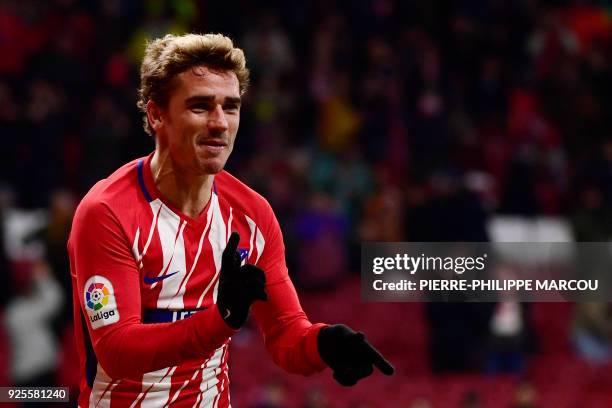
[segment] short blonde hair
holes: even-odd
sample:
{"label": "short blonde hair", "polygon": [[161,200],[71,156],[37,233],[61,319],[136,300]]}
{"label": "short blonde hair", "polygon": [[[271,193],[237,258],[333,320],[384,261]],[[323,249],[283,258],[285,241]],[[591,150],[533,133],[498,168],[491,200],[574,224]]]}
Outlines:
{"label": "short blonde hair", "polygon": [[187,34],[179,36],[169,34],[161,38],[147,42],[145,53],[140,70],[140,87],[138,92],[139,98],[137,106],[144,114],[143,122],[145,131],[151,135],[155,134],[146,117],[146,106],[149,100],[152,100],[161,106],[165,106],[172,86],[172,81],[176,75],[194,66],[204,65],[213,69],[225,71],[233,71],[236,75],[239,83],[240,95],[245,93],[249,83],[249,71],[246,67],[246,60],[242,49],[235,47],[231,39],[221,34]]}

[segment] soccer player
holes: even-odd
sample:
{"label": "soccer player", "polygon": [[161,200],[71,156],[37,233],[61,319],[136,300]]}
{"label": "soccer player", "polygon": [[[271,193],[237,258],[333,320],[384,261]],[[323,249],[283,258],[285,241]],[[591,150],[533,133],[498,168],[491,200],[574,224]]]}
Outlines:
{"label": "soccer player", "polygon": [[228,348],[231,336],[246,322],[250,309],[263,334],[266,346],[276,364],[290,372],[308,375],[330,367],[337,382],[348,386],[371,374],[374,366],[389,376],[394,368],[358,333],[343,325],[312,324],[302,310],[286,268],[282,233],[268,201],[222,169],[232,151],[239,124],[242,93],[246,91],[249,75],[242,50],[233,46],[231,39],[219,34],[180,36],[167,35],[148,44],[142,65],[138,106],[144,113],[144,129],[155,138],[155,152],[129,163],[95,185],[83,199],[76,212],[68,245],[73,286],[74,314],[81,372],[79,406],[229,407]]}

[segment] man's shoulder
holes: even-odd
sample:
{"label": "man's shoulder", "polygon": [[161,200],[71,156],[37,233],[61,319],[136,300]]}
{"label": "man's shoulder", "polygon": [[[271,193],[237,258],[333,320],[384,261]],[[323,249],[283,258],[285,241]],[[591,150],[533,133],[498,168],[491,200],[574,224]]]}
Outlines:
{"label": "man's shoulder", "polygon": [[260,194],[231,174],[224,170],[215,176],[215,186],[217,193],[221,200],[225,200],[232,208],[241,210],[244,214],[252,214],[259,217],[269,217],[273,212],[271,207],[267,200]]}
{"label": "man's shoulder", "polygon": [[118,169],[106,178],[99,181],[88,191],[79,204],[77,208],[77,214],[87,212],[105,212],[110,211],[114,213],[134,206],[142,192],[139,187],[138,180],[137,166],[144,158],[139,158],[124,165]]}

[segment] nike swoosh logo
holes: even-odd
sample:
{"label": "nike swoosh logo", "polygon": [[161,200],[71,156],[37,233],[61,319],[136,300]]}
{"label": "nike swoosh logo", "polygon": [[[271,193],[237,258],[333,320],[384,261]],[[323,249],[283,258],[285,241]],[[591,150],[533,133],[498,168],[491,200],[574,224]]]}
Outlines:
{"label": "nike swoosh logo", "polygon": [[155,277],[152,277],[147,274],[143,277],[143,279],[145,283],[150,285],[157,282],[161,281],[174,275],[178,273],[180,271],[175,271],[175,272]]}

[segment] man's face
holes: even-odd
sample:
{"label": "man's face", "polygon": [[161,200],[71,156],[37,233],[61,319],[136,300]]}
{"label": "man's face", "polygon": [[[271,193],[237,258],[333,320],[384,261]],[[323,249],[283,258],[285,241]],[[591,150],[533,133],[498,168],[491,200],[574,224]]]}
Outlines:
{"label": "man's face", "polygon": [[198,175],[215,174],[222,170],[231,152],[239,125],[240,113],[240,96],[238,79],[233,71],[216,71],[203,66],[197,66],[178,74],[174,81],[174,85],[169,94],[167,107],[161,110],[162,122],[156,133],[162,145],[167,146],[175,169],[180,171]]}

